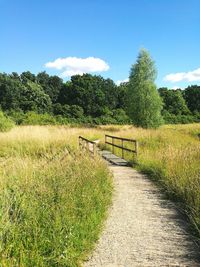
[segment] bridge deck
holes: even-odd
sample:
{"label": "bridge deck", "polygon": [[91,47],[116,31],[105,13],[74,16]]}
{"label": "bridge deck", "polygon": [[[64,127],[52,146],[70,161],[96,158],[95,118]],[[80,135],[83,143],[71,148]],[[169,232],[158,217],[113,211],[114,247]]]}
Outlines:
{"label": "bridge deck", "polygon": [[105,150],[100,150],[98,151],[99,155],[100,155],[106,160],[115,165],[121,166],[125,166],[129,165],[128,161],[125,160],[113,154],[112,153],[112,152]]}

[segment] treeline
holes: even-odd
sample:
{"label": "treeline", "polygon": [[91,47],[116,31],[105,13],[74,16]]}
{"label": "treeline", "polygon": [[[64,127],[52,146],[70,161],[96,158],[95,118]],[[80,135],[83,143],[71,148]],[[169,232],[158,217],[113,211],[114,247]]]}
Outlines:
{"label": "treeline", "polygon": [[65,82],[57,76],[49,76],[45,71],[35,75],[29,72],[23,72],[20,76],[16,73],[8,74],[0,74],[0,104],[3,111],[15,120],[16,124],[48,124],[50,123],[54,124],[58,123],[62,124],[69,123],[92,123],[96,124],[119,123],[130,123],[130,120],[124,111],[125,107],[126,88],[122,86],[118,87],[111,79],[105,79],[100,76],[93,76],[88,74],[72,76],[70,81]]}
{"label": "treeline", "polygon": [[[65,82],[57,76],[51,76],[44,72],[39,73],[35,75],[28,71],[19,75],[14,72],[11,74],[0,74],[0,105],[3,112],[14,120],[16,124],[61,124],[76,123],[99,124],[127,124],[132,122],[126,113],[128,83],[124,83],[118,86],[110,79],[105,79],[100,76],[95,76],[88,74],[72,76],[70,81]],[[169,90],[166,88],[161,88],[158,90],[163,102],[163,107],[162,114],[166,123],[177,123],[200,122],[200,86],[193,85],[183,90]]]}
{"label": "treeline", "polygon": [[170,123],[174,124],[179,123],[183,123],[200,122],[200,86],[194,85],[192,85],[183,90],[179,89],[175,90],[170,90],[167,88],[159,88],[158,90],[163,102],[163,106],[162,113],[165,123]]}

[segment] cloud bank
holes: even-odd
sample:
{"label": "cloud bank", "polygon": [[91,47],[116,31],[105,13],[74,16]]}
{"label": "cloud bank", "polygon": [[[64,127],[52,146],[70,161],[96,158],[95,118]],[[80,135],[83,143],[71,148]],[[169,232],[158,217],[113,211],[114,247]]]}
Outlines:
{"label": "cloud bank", "polygon": [[164,81],[172,82],[173,83],[178,82],[185,81],[189,82],[200,81],[200,68],[196,69],[192,71],[186,72],[175,73],[169,74],[164,77]]}
{"label": "cloud bank", "polygon": [[119,80],[115,82],[117,86],[118,84],[118,86],[122,83],[128,82],[130,80],[127,78],[123,80]]}
{"label": "cloud bank", "polygon": [[51,62],[47,62],[45,65],[46,68],[51,68],[62,71],[61,76],[64,77],[70,77],[74,75],[86,73],[101,72],[109,70],[109,65],[103,60],[99,58],[92,57],[84,58],[71,57],[67,57],[65,58],[59,58]]}

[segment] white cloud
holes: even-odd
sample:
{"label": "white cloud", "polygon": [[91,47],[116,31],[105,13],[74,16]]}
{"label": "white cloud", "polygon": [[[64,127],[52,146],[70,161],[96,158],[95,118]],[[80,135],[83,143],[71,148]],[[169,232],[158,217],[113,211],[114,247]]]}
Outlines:
{"label": "white cloud", "polygon": [[115,82],[117,84],[115,85],[120,85],[122,83],[128,82],[130,80],[127,78],[123,80],[119,80]]}
{"label": "white cloud", "polygon": [[82,75],[84,73],[100,72],[109,70],[109,65],[103,60],[99,58],[92,57],[84,58],[71,57],[67,57],[65,58],[59,58],[51,62],[46,63],[45,66],[47,68],[54,68],[52,69],[62,70],[61,76],[64,77],[69,77],[78,74]]}
{"label": "white cloud", "polygon": [[169,74],[164,77],[164,81],[168,81],[173,83],[175,82],[186,81],[191,82],[196,81],[200,81],[200,68],[197,69],[192,71],[186,72],[175,73]]}
{"label": "white cloud", "polygon": [[175,90],[179,89],[183,89],[179,86],[173,86],[171,89]]}

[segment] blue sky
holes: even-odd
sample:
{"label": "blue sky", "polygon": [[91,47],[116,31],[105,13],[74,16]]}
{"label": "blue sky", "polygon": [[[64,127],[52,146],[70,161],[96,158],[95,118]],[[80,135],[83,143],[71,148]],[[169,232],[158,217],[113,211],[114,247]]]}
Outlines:
{"label": "blue sky", "polygon": [[70,74],[87,70],[94,74],[99,74],[106,78],[111,78],[116,81],[128,78],[131,64],[135,62],[140,48],[145,47],[150,53],[156,64],[158,72],[157,86],[179,87],[184,87],[190,84],[200,84],[200,0],[125,0],[121,1],[113,0],[31,0],[0,0],[0,8],[1,12],[0,19],[0,72],[9,72],[16,71],[20,73],[27,70],[36,73],[44,70],[51,74],[64,75],[68,80]]}

